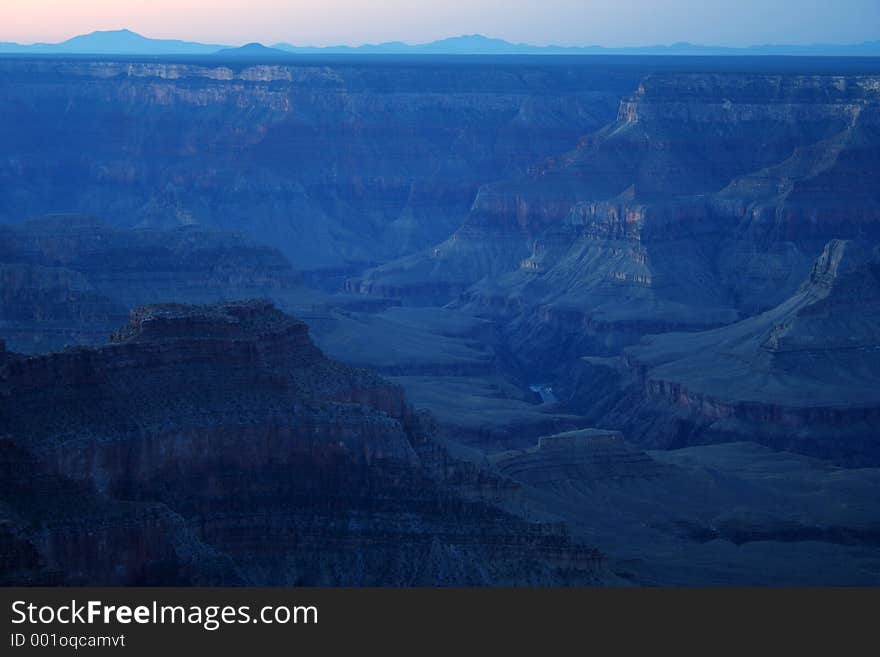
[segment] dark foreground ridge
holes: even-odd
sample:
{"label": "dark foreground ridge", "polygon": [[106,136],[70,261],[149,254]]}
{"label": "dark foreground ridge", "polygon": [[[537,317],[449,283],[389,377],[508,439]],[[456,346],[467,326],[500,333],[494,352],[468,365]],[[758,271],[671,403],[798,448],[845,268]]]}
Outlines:
{"label": "dark foreground ridge", "polygon": [[503,485],[451,460],[432,442],[430,421],[411,412],[399,388],[370,373],[328,360],[310,341],[307,326],[260,300],[208,306],[156,305],[133,311],[130,324],[114,334],[112,344],[22,359],[3,351],[0,360],[0,461],[4,482],[0,520],[3,583],[121,585],[136,584],[407,585],[596,583],[606,577],[601,554],[572,544],[560,525],[526,523],[481,501],[501,492]]}

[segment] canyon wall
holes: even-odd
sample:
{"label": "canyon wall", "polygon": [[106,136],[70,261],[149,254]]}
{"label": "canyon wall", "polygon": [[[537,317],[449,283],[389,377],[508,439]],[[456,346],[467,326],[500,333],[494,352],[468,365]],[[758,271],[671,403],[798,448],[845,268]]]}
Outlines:
{"label": "canyon wall", "polygon": [[411,411],[399,388],[370,373],[329,361],[310,341],[307,327],[263,301],[206,306],[164,305],[139,308],[108,345],[3,361],[0,378],[0,459],[5,482],[0,523],[4,583],[117,584],[420,585],[598,583],[607,576],[602,554],[572,542],[562,525],[528,523],[490,505],[493,499],[510,493],[511,484],[454,461],[433,441],[431,421]]}
{"label": "canyon wall", "polygon": [[480,184],[524,172],[534,161],[561,150],[612,118],[620,96],[635,85],[640,75],[635,67],[600,67],[572,64],[526,65],[498,62],[343,61],[274,65],[191,61],[187,63],[3,58],[0,64],[0,139],[0,222],[13,222],[52,212],[95,214],[117,225],[166,227],[193,224],[238,231],[281,248],[298,269],[343,268],[406,254],[441,240],[462,222]]}
{"label": "canyon wall", "polygon": [[880,272],[880,72],[876,63],[839,59],[564,58],[304,60],[278,65],[193,58],[184,60],[0,58],[0,393],[0,582],[40,584],[504,584],[862,582],[878,582],[876,500],[880,391]]}
{"label": "canyon wall", "polygon": [[622,99],[616,120],[584,138],[572,149],[531,168],[525,176],[484,186],[477,195],[466,223],[448,239],[422,254],[383,264],[350,284],[351,291],[395,296],[408,303],[424,303],[426,289],[468,311],[501,318],[508,324],[511,346],[526,362],[559,361],[582,355],[613,355],[647,334],[718,327],[771,308],[793,294],[828,239],[880,240],[880,130],[880,76],[658,73],[646,76],[634,93]]}
{"label": "canyon wall", "polygon": [[576,369],[573,399],[585,403],[581,409],[597,421],[626,430],[628,435],[642,444],[665,448],[696,444],[747,440],[852,465],[876,465],[880,460],[877,428],[880,424],[880,399],[877,395],[880,346],[878,247],[870,242],[833,240],[827,244],[794,294],[768,311],[716,329],[686,333],[671,332],[644,337],[639,344],[625,349],[622,357],[582,360]]}
{"label": "canyon wall", "polygon": [[36,353],[57,350],[69,344],[101,344],[107,341],[112,330],[126,319],[131,308],[144,304],[171,302],[209,303],[242,298],[269,297],[287,309],[307,305],[315,295],[307,290],[301,278],[281,252],[238,235],[189,226],[172,229],[121,229],[93,217],[63,214],[29,220],[13,226],[0,226],[0,334],[14,351]]}

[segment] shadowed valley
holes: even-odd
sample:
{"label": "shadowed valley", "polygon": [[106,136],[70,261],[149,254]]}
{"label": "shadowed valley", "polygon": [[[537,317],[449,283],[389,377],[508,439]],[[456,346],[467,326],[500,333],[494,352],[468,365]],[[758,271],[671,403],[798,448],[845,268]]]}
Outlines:
{"label": "shadowed valley", "polygon": [[250,57],[0,57],[0,447],[6,487],[0,508],[3,583],[149,584],[875,584],[880,582],[880,142],[880,66],[872,59],[834,58],[323,57],[278,61],[256,51]]}

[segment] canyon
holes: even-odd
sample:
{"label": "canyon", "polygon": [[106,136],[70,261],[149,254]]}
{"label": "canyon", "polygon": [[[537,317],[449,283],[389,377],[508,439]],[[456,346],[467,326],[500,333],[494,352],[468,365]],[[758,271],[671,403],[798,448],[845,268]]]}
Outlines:
{"label": "canyon", "polygon": [[637,71],[625,68],[614,71],[586,67],[416,65],[405,62],[373,67],[362,63],[286,65],[232,62],[75,61],[49,58],[29,59],[4,58],[0,63],[3,158],[0,162],[0,181],[7,190],[0,205],[0,223],[60,211],[96,215],[116,225],[162,227],[194,224],[241,232],[277,246],[301,269],[341,268],[350,263],[369,263],[437,242],[457,226],[481,183],[524,170],[535,160],[563,149],[581,134],[600,127],[614,113],[619,95],[638,81]]}
{"label": "canyon", "polygon": [[256,300],[211,306],[162,305],[137,308],[109,345],[12,360],[0,370],[4,479],[2,527],[5,583],[333,585],[504,584],[591,584],[610,578],[600,552],[571,542],[561,524],[530,524],[500,511],[483,500],[504,493],[505,484],[448,457],[432,439],[431,425],[409,408],[400,389],[371,373],[330,361],[310,342],[306,325]]}
{"label": "canyon", "polygon": [[[880,447],[880,65],[870,58],[530,57],[313,57],[281,62],[217,57],[45,57],[0,57],[0,425],[5,480],[2,531],[3,582],[333,584],[861,584],[878,582]],[[114,571],[97,569],[111,553],[125,556]],[[66,497],[77,501],[73,519],[57,513]],[[92,549],[89,528],[102,536]]]}

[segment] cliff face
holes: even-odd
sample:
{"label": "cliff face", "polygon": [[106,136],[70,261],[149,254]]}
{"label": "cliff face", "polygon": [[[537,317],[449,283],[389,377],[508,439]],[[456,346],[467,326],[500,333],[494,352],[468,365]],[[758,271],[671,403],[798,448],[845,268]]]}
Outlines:
{"label": "cliff face", "polygon": [[234,234],[220,233],[190,226],[171,230],[119,229],[94,218],[75,215],[55,215],[0,228],[0,336],[8,340],[11,349],[28,353],[51,351],[69,344],[100,344],[106,341],[112,330],[126,318],[129,307],[164,301],[203,303],[258,296],[269,297],[288,308],[305,302],[312,295],[306,291],[299,275],[280,252]]}
{"label": "cliff face", "polygon": [[875,498],[880,477],[878,468],[842,468],[820,460],[744,442],[649,452],[640,451],[616,431],[588,429],[541,437],[536,446],[499,453],[490,457],[493,466],[522,485],[516,499],[519,511],[540,519],[548,516],[565,520],[573,535],[596,544],[616,559],[610,566],[638,583],[656,585],[780,585],[880,581],[880,573],[870,565],[879,543]]}
{"label": "cliff face", "polygon": [[481,188],[465,226],[424,256],[390,263],[367,273],[359,284],[360,291],[380,290],[408,298],[403,279],[409,277],[414,288],[458,291],[469,286],[459,303],[480,312],[501,313],[512,325],[511,344],[531,362],[548,355],[610,354],[652,332],[708,329],[772,307],[793,293],[827,240],[835,238],[879,239],[880,230],[878,102],[878,77],[731,74],[656,74],[647,76],[634,94],[622,100],[616,121],[581,140],[574,149],[533,168],[526,176]]}
{"label": "cliff face", "polygon": [[[874,302],[879,284],[868,254],[880,239],[880,130],[880,83],[877,76],[752,75],[739,74],[650,74],[622,104],[616,121],[581,140],[576,148],[533,168],[527,176],[482,187],[464,227],[427,254],[382,265],[362,276],[357,289],[397,295],[403,302],[423,303],[423,290],[432,286],[458,309],[498,320],[510,351],[535,380],[551,380],[572,412],[583,413],[598,424],[622,429],[641,443],[665,447],[729,440],[757,440],[772,446],[853,463],[875,463],[877,414]],[[580,356],[615,358],[634,345],[622,362],[580,362]]]}
{"label": "cliff face", "polygon": [[586,583],[604,578],[601,555],[571,543],[561,526],[528,524],[481,501],[503,494],[504,484],[452,461],[432,442],[430,424],[409,410],[400,389],[371,374],[329,361],[310,341],[306,326],[261,301],[211,306],[160,305],[138,309],[109,345],[94,349],[82,348],[30,358],[10,358],[0,366],[0,458],[12,484],[4,489],[0,537],[10,561],[4,569],[4,583],[129,584],[137,583],[284,584],[384,584]]}
{"label": "cliff face", "polygon": [[645,454],[629,446],[620,432],[592,429],[584,429],[542,437],[536,446],[524,450],[503,452],[493,457],[494,465],[507,476],[531,486],[548,488],[578,480],[587,481],[594,486],[607,481],[618,481],[630,479],[651,479],[670,475],[670,471],[654,461]]}
{"label": "cliff face", "polygon": [[877,393],[880,345],[880,282],[876,247],[855,241],[833,241],[828,243],[806,279],[791,297],[765,313],[710,331],[685,334],[676,332],[646,337],[640,344],[626,350],[625,361],[631,380],[624,376],[616,386],[618,401],[600,411],[608,423],[627,428],[633,438],[659,447],[741,439],[762,442],[770,446],[858,464],[876,464],[880,459],[876,430],[880,417],[880,397]]}
{"label": "cliff face", "polygon": [[520,174],[535,161],[566,148],[579,137],[612,119],[619,97],[638,82],[637,68],[489,63],[342,62],[337,64],[241,65],[5,59],[0,62],[0,141],[5,145],[0,165],[0,223],[60,210],[99,215],[117,225],[170,226],[193,224],[239,231],[280,248],[301,269],[350,266],[352,262],[373,263],[437,243],[459,225],[481,183]]}

